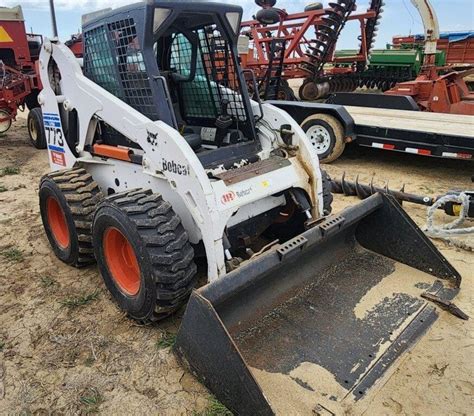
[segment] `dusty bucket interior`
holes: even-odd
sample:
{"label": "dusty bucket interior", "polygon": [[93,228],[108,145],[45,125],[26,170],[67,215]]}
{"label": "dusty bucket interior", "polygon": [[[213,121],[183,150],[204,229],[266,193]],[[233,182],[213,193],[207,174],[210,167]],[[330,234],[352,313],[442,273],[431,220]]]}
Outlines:
{"label": "dusty bucket interior", "polygon": [[[241,270],[230,279],[211,284],[193,294],[177,339],[177,352],[222,401],[238,414],[339,414],[342,408],[362,398],[387,369],[428,327],[436,318],[435,309],[419,296],[426,291],[449,298],[455,295],[459,281],[457,273],[394,203],[379,197],[361,209],[343,212],[343,220],[336,219],[337,229],[331,233],[313,228],[304,234],[305,246],[293,251],[293,255],[284,257],[279,253],[269,253]],[[391,223],[387,232],[394,231],[389,239],[377,240],[378,222],[387,223],[387,214]],[[400,244],[393,243],[392,238],[401,238]],[[416,251],[416,256],[410,256],[411,251]]]}
{"label": "dusty bucket interior", "polygon": [[[286,300],[264,314],[256,314],[248,320],[234,323],[228,329],[242,356],[268,399],[273,410],[282,414],[310,414],[320,406],[334,412],[340,407],[334,402],[342,402],[347,396],[351,402],[362,397],[378,377],[384,366],[395,359],[407,338],[403,333],[411,323],[414,327],[415,336],[422,333],[431,318],[432,310],[420,296],[423,291],[437,292],[443,285],[428,274],[364,249],[358,244],[335,263],[321,270],[315,269],[312,281],[302,286]],[[222,313],[221,317],[225,325],[227,316]]]}

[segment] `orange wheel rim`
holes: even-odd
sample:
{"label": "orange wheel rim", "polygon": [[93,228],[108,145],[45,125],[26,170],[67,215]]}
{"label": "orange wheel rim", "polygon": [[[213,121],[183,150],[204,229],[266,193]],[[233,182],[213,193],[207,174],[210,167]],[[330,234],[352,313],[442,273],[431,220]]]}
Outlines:
{"label": "orange wheel rim", "polygon": [[136,256],[132,246],[124,235],[116,227],[108,227],[104,234],[103,244],[105,260],[112,278],[123,293],[130,296],[134,296],[139,292],[141,279],[140,278],[140,270]]}
{"label": "orange wheel rim", "polygon": [[58,246],[63,249],[67,248],[70,244],[70,235],[68,226],[63,209],[62,208],[56,198],[49,196],[46,203],[47,217],[48,221],[51,232]]}

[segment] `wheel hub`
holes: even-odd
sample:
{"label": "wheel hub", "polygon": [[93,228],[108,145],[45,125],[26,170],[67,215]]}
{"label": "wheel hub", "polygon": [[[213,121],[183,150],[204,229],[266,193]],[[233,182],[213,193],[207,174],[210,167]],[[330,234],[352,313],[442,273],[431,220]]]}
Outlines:
{"label": "wheel hub", "polygon": [[331,143],[331,137],[329,131],[324,127],[320,125],[314,125],[309,128],[306,133],[308,138],[318,154],[318,155],[323,154],[329,150]]}
{"label": "wheel hub", "polygon": [[105,230],[103,241],[104,254],[107,266],[113,279],[120,290],[125,294],[131,296],[137,295],[140,289],[141,282],[139,265],[133,248],[130,243],[120,230],[114,227],[110,227]]}
{"label": "wheel hub", "polygon": [[30,119],[28,127],[30,134],[30,136],[32,140],[37,141],[38,136],[38,132],[36,126],[36,125],[33,119]]}
{"label": "wheel hub", "polygon": [[63,249],[67,248],[70,244],[70,238],[68,225],[62,208],[59,203],[55,198],[50,196],[47,200],[46,204],[48,223],[52,234],[55,240],[59,247]]}

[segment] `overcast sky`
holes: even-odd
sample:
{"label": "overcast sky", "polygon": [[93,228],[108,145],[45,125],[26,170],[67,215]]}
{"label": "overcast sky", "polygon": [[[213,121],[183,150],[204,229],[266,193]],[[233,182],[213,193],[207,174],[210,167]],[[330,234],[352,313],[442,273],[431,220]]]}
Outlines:
{"label": "overcast sky", "polygon": [[[391,41],[392,35],[423,33],[423,27],[419,15],[410,0],[385,0],[384,11],[375,47],[384,47],[386,43]],[[82,14],[108,7],[117,7],[134,2],[123,0],[55,0],[58,27],[60,38],[64,40],[68,39],[70,34],[79,32]],[[455,31],[474,30],[474,0],[431,0],[437,14],[441,31]],[[27,29],[48,36],[52,35],[48,0],[1,0],[0,5],[9,7],[21,4],[25,16]],[[353,48],[357,46],[358,25],[354,22],[347,25],[340,38],[338,48]],[[301,11],[311,0],[277,0],[277,6],[285,9],[289,12]],[[254,4],[254,0],[218,0],[224,2],[238,4],[244,8],[244,18],[249,18],[260,8]],[[369,1],[362,0],[358,3],[358,11],[366,11]],[[324,1],[325,7],[328,1]]]}

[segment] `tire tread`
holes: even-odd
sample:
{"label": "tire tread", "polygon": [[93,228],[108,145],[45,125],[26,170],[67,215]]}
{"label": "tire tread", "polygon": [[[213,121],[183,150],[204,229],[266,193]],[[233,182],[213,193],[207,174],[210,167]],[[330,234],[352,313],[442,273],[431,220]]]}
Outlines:
{"label": "tire tread", "polygon": [[90,175],[82,168],[73,168],[67,170],[52,172],[44,176],[41,180],[41,184],[46,180],[51,180],[56,184],[63,194],[71,211],[78,238],[78,252],[77,259],[72,265],[76,267],[83,267],[95,263],[95,258],[93,253],[92,238],[92,226],[93,216],[97,207],[98,203],[102,200],[103,196],[97,184]]}
{"label": "tire tread", "polygon": [[130,191],[114,194],[104,199],[104,203],[113,205],[125,213],[135,226],[140,239],[148,253],[152,268],[153,280],[156,286],[156,306],[152,314],[142,321],[155,322],[169,315],[183,305],[189,296],[197,281],[196,272],[197,268],[194,262],[194,251],[189,241],[188,235],[181,223],[179,218],[172,208],[171,204],[163,199],[159,194],[154,194],[151,190],[135,189]]}

